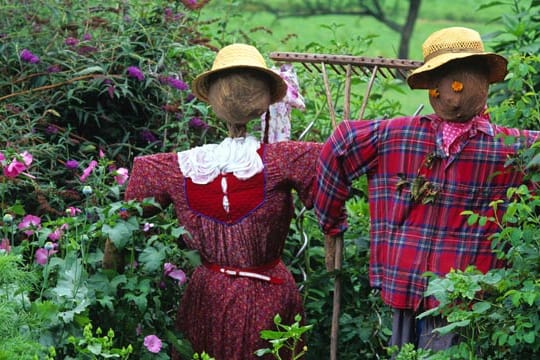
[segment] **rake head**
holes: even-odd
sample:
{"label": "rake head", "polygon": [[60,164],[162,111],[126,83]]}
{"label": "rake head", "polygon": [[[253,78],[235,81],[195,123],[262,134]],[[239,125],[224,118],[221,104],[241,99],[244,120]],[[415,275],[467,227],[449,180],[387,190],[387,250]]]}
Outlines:
{"label": "rake head", "polygon": [[350,66],[353,73],[360,76],[359,70],[364,75],[371,76],[375,67],[378,73],[386,78],[391,77],[396,78],[400,77],[405,78],[408,72],[422,65],[424,62],[411,60],[386,58],[380,57],[374,58],[359,56],[307,53],[285,52],[272,52],[269,56],[273,61],[290,62],[296,62],[300,63],[310,72],[322,72],[320,64],[327,64],[335,71],[339,74],[347,72],[346,66]]}

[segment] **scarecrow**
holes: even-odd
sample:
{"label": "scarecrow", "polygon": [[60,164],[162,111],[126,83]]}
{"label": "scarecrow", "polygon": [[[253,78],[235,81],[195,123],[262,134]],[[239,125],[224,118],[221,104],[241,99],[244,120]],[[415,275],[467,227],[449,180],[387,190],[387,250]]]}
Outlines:
{"label": "scarecrow", "polygon": [[[318,169],[318,187],[315,202],[315,210],[326,238],[327,264],[332,271],[335,241],[340,240],[347,226],[344,204],[351,189],[352,179],[367,174],[371,222],[370,235],[370,281],[373,288],[379,289],[383,301],[393,309],[393,319],[391,345],[410,343],[435,350],[447,348],[459,340],[455,334],[439,336],[433,330],[445,324],[445,320],[437,316],[415,319],[420,312],[436,307],[436,299],[424,296],[428,280],[423,274],[428,271],[442,277],[453,269],[464,269],[471,264],[484,272],[503,265],[491,251],[490,235],[498,230],[494,223],[471,227],[461,212],[467,210],[492,216],[491,202],[505,197],[506,188],[522,184],[522,174],[505,168],[506,159],[538,137],[538,132],[503,127],[492,124],[486,108],[489,84],[504,81],[507,62],[501,55],[485,51],[479,33],[468,28],[452,27],[435,32],[427,38],[423,45],[424,64],[410,73],[407,80],[411,89],[426,89],[435,114],[395,118],[387,120],[342,121],[322,148]],[[527,141],[506,145],[502,135],[522,137]]]}
{"label": "scarecrow", "polygon": [[[164,207],[172,203],[179,221],[190,234],[184,238],[189,249],[197,249],[203,262],[191,276],[179,307],[176,324],[191,343],[195,352],[205,352],[218,360],[238,360],[255,358],[254,351],[271,346],[260,338],[260,330],[275,329],[273,319],[278,313],[284,323],[293,323],[296,314],[303,315],[302,301],[293,277],[282,261],[281,256],[294,212],[292,191],[296,192],[307,209],[313,206],[316,163],[322,144],[292,141],[264,143],[247,133],[247,123],[268,112],[269,106],[281,100],[287,92],[287,85],[279,75],[267,67],[264,59],[256,48],[243,44],[232,44],[218,51],[211,70],[201,74],[193,80],[192,91],[197,98],[209,104],[217,117],[227,124],[229,136],[218,144],[209,144],[177,153],[163,153],[135,158],[126,194],[127,199],[141,199],[153,197]],[[266,125],[273,120],[266,117]]]}

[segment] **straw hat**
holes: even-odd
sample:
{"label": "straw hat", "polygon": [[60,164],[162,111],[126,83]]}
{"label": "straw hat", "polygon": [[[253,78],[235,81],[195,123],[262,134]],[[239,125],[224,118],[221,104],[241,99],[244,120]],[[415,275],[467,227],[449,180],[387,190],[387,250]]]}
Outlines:
{"label": "straw hat", "polygon": [[484,51],[484,47],[479,33],[471,29],[460,27],[450,27],[435,32],[427,38],[422,47],[424,59],[424,64],[420,67],[411,72],[407,79],[409,86],[413,89],[426,89],[429,87],[427,83],[428,78],[427,73],[453,60],[475,57],[480,57],[484,59],[489,69],[489,82],[492,83],[503,81],[507,71],[507,60],[503,57],[497,54]]}
{"label": "straw hat", "polygon": [[287,86],[284,80],[275,72],[267,68],[264,58],[256,48],[249,45],[236,43],[229,45],[223,48],[218,52],[210,70],[199,75],[193,80],[192,87],[193,94],[202,101],[208,102],[208,95],[209,85],[208,80],[210,75],[222,71],[231,69],[246,68],[257,70],[267,74],[272,81],[271,88],[271,104],[280,101],[285,95],[287,90]]}

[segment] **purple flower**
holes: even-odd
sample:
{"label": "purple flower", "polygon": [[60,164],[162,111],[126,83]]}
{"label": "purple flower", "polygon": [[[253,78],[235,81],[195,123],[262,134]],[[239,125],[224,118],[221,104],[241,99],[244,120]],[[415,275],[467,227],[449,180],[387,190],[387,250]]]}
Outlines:
{"label": "purple flower", "polygon": [[52,73],[57,73],[61,71],[61,66],[57,64],[55,64],[47,67],[47,72]]}
{"label": "purple flower", "polygon": [[127,68],[127,72],[129,76],[135,78],[140,81],[144,80],[144,75],[140,69],[138,67],[134,66],[131,66]]}
{"label": "purple flower", "polygon": [[79,44],[79,40],[77,38],[71,37],[69,37],[64,40],[65,45],[75,47],[73,46],[77,46]]}
{"label": "purple flower", "polygon": [[189,89],[189,86],[184,82],[182,80],[171,77],[167,77],[166,80],[167,84],[179,90],[184,91]]}
{"label": "purple flower", "polygon": [[33,234],[33,230],[41,228],[41,219],[38,217],[30,214],[25,216],[19,224],[18,229],[23,231],[27,236],[31,236]]}
{"label": "purple flower", "polygon": [[65,164],[66,168],[70,169],[71,170],[76,169],[79,165],[78,161],[71,159],[69,160],[67,160]]}
{"label": "purple flower", "polygon": [[147,349],[149,351],[153,353],[159,353],[161,349],[162,345],[162,341],[155,335],[149,335],[144,338],[144,345]]}
{"label": "purple flower", "polygon": [[149,143],[151,143],[157,141],[157,138],[150,130],[146,129],[141,131],[141,135],[140,135],[143,140]]}
{"label": "purple flower", "polygon": [[45,130],[46,133],[52,135],[52,134],[56,134],[58,133],[58,129],[55,125],[49,124]]}
{"label": "purple flower", "polygon": [[206,129],[208,128],[208,124],[203,121],[200,117],[193,117],[189,120],[188,125],[189,127],[193,128]]}
{"label": "purple flower", "polygon": [[22,61],[34,64],[40,62],[40,58],[27,49],[23,49],[20,54],[20,57]]}
{"label": "purple flower", "polygon": [[97,48],[93,46],[89,46],[85,45],[86,46],[81,46],[77,49],[77,53],[81,55],[84,55],[96,52],[97,50]]}
{"label": "purple flower", "polygon": [[108,94],[111,99],[114,99],[115,89],[115,85],[109,85],[107,88],[107,90]]}
{"label": "purple flower", "polygon": [[85,41],[90,41],[92,38],[91,34],[87,33],[85,33],[82,38]]}
{"label": "purple flower", "polygon": [[189,93],[185,98],[185,102],[188,103],[194,100],[195,98],[195,96],[191,93]]}

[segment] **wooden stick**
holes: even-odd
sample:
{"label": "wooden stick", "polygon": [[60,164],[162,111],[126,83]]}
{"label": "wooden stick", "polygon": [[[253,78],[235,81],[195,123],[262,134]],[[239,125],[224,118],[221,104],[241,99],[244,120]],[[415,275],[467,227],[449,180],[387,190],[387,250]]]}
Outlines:
{"label": "wooden stick", "polygon": [[330,360],[338,360],[337,353],[339,325],[340,310],[341,290],[341,274],[340,274],[342,262],[343,246],[343,240],[342,236],[338,236],[335,240],[335,255],[334,264],[335,276],[334,285],[333,308],[331,328],[331,337],[330,356]]}
{"label": "wooden stick", "polygon": [[329,84],[328,75],[327,75],[325,63],[324,62],[320,64],[321,66],[321,70],[325,87],[330,116],[333,128],[336,128],[337,125],[336,120],[335,112],[332,99],[330,86]]}
{"label": "wooden stick", "polygon": [[364,115],[365,110],[369,96],[378,70],[377,66],[373,68],[372,73],[365,92],[361,108],[357,119],[362,119]]}
{"label": "wooden stick", "polygon": [[345,86],[344,93],[344,110],[343,117],[346,121],[350,119],[350,106],[351,84],[351,72],[352,68],[351,64],[348,64],[346,70]]}

